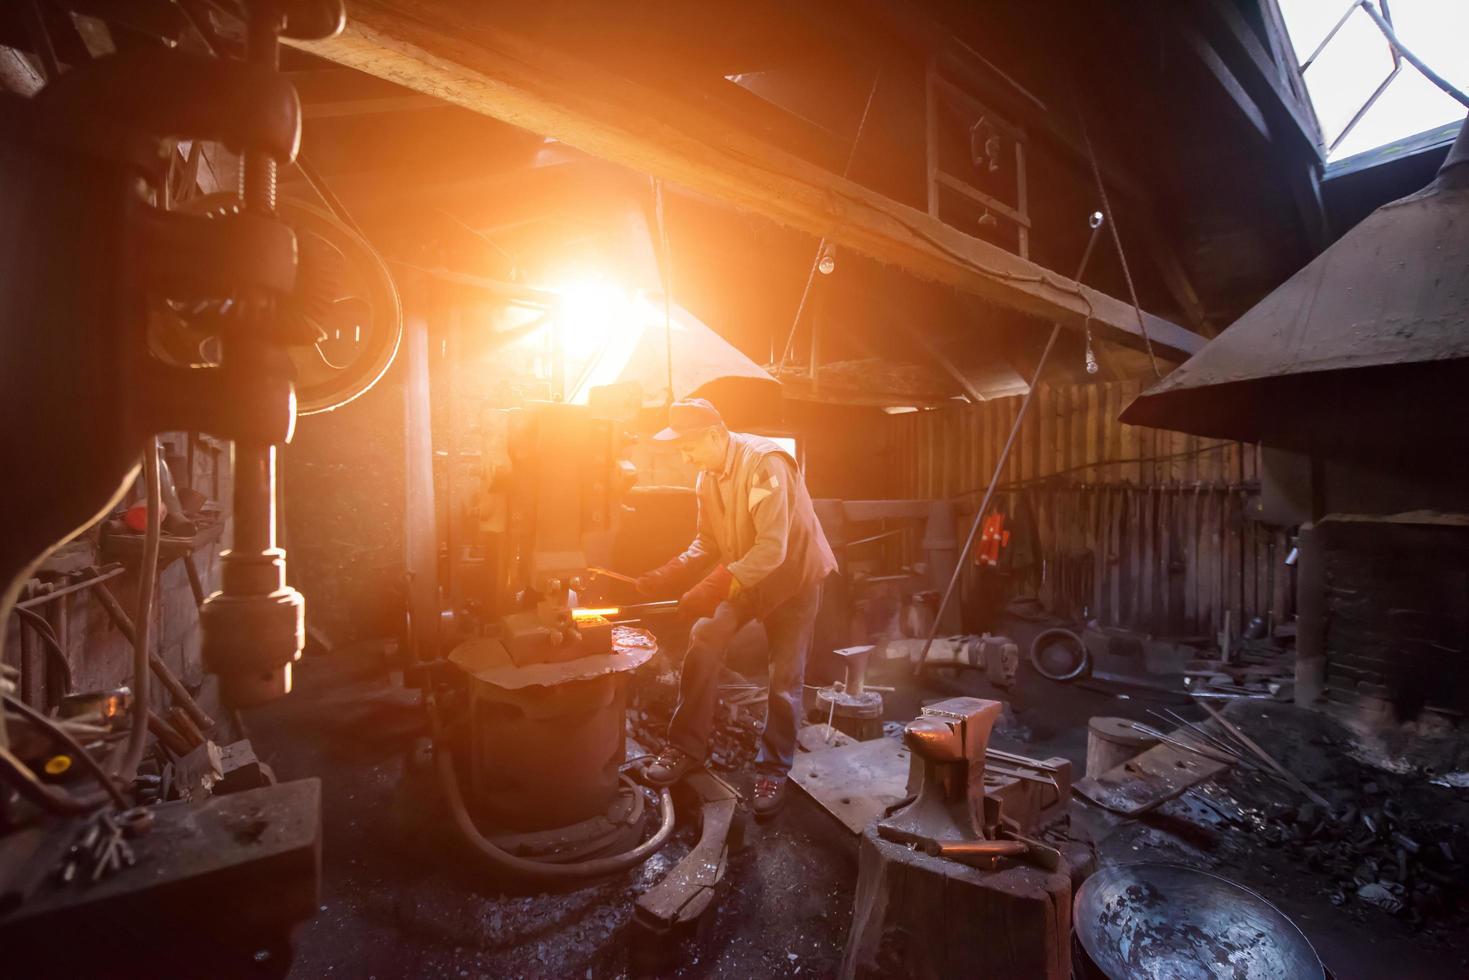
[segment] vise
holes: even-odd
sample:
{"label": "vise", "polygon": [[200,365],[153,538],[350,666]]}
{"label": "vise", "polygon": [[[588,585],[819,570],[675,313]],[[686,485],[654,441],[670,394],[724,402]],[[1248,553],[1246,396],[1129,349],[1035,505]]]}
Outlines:
{"label": "vise", "polygon": [[982,867],[993,867],[998,857],[1024,858],[1052,871],[1060,866],[1060,853],[1034,837],[1065,819],[1070,795],[1071,766],[1064,757],[1041,760],[989,749],[988,740],[1003,705],[996,701],[961,696],[928,706],[905,727],[904,740],[911,752],[908,791],[913,800],[878,824],[878,833],[886,840],[916,846],[931,854]]}

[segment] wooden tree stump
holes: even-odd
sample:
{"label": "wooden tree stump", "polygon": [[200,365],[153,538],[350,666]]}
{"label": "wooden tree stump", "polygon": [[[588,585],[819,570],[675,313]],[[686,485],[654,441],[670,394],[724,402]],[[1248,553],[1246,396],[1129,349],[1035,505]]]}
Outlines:
{"label": "wooden tree stump", "polygon": [[1030,980],[1067,980],[1070,976],[1072,861],[1085,875],[1095,863],[1088,843],[1069,840],[1060,848],[1066,859],[1055,873],[1025,864],[1010,864],[997,871],[979,870],[881,839],[873,825],[864,832],[859,844],[859,872],[852,925],[841,973],[843,978],[914,978],[1026,978]]}

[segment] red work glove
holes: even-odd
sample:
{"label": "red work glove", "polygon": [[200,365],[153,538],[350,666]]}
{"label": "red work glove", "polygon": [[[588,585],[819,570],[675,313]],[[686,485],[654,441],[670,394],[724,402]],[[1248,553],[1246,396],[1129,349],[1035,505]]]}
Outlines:
{"label": "red work glove", "polygon": [[678,612],[686,618],[695,620],[712,616],[720,603],[731,597],[736,584],[732,574],[724,565],[719,565],[698,584],[683,595],[679,601]]}
{"label": "red work glove", "polygon": [[634,586],[640,594],[646,597],[655,598],[666,595],[686,585],[690,578],[690,569],[680,556],[673,559],[657,569],[639,576]]}

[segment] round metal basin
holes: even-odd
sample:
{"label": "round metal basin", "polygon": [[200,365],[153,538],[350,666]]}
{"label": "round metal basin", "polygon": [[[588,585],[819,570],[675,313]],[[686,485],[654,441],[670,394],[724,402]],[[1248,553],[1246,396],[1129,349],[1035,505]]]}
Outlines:
{"label": "round metal basin", "polygon": [[1113,980],[1314,980],[1325,976],[1324,968],[1308,940],[1291,920],[1256,893],[1226,879],[1197,869],[1167,864],[1141,863],[1108,867],[1089,877],[1076,894],[1073,911],[1076,935],[1087,956],[1100,971]]}

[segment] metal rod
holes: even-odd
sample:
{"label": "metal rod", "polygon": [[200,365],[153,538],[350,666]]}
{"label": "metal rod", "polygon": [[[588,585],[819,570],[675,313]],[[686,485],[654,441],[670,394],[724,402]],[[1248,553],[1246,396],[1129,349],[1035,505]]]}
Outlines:
{"label": "metal rod", "polygon": [[120,564],[110,569],[103,571],[91,578],[73,583],[68,585],[17,603],[15,608],[22,609],[29,609],[43,605],[68,594],[87,589],[121,575],[127,570]]}
{"label": "metal rod", "polygon": [[350,213],[332,190],[326,180],[305,155],[298,153],[295,163],[296,168],[311,188],[339,221],[366,241],[367,237]]}
{"label": "metal rod", "polygon": [[1208,744],[1228,754],[1240,756],[1245,765],[1249,768],[1258,769],[1257,765],[1244,759],[1241,751],[1219,737],[1208,732],[1201,727],[1189,721],[1170,709],[1165,709],[1166,715],[1151,710],[1148,712],[1163,720],[1169,720],[1174,723],[1183,725]]}
{"label": "metal rod", "polygon": [[606,577],[623,582],[636,585],[637,579],[633,577],[604,568],[593,566],[589,566],[588,570],[598,576]]}
{"label": "metal rod", "polygon": [[[209,731],[216,723],[201,707],[163,660],[149,650],[149,665],[153,673],[163,685],[173,699],[202,730]],[[98,582],[93,584],[93,593],[109,616],[128,641],[135,646],[138,641],[135,627],[130,616],[104,583]]]}
{"label": "metal rod", "polygon": [[933,841],[926,848],[928,853],[938,856],[1017,856],[1027,853],[1030,849],[1030,844],[1021,841],[1009,840],[976,840],[974,841]]}
{"label": "metal rod", "polygon": [[1233,755],[1227,755],[1174,738],[1151,727],[1134,722],[1129,727],[1133,730],[1177,749],[1201,756],[1222,764],[1237,765],[1240,761]]}
{"label": "metal rod", "polygon": [[1366,0],[1360,0],[1360,4],[1388,41],[1390,45],[1431,82],[1464,106],[1469,107],[1469,95],[1467,95],[1431,69],[1401,42],[1390,23]]}
{"label": "metal rod", "polygon": [[[922,669],[937,634],[982,524],[993,498],[1014,443],[1034,397],[1035,391],[1062,327],[1056,322],[1052,330],[1005,443],[998,457],[991,479],[977,511],[926,640],[913,669],[915,675]],[[1095,213],[1091,219],[1091,232],[1074,280],[1079,282],[1084,275],[1105,217],[1098,221]]]}
{"label": "metal rod", "polygon": [[1341,16],[1334,25],[1308,57],[1299,66],[1299,70],[1302,74],[1314,63],[1316,59],[1346,23],[1358,4],[1357,0],[1353,0],[1347,6]]}

